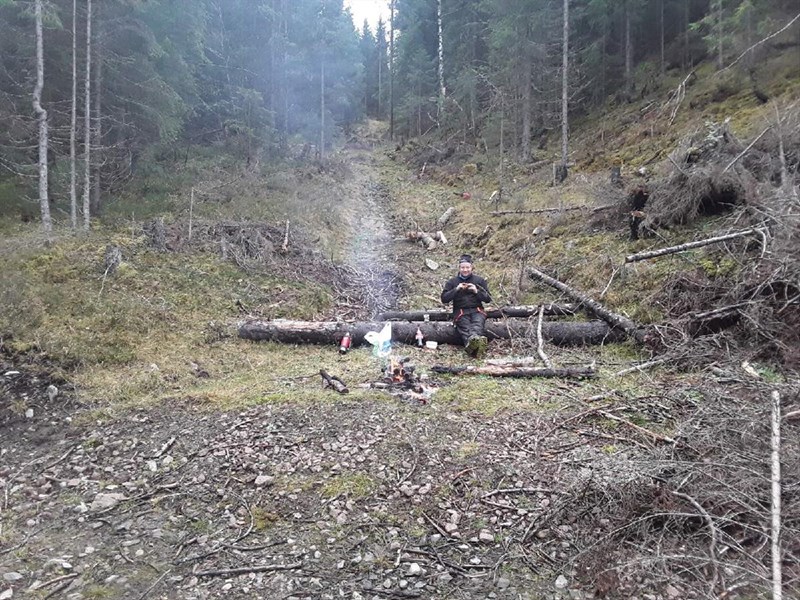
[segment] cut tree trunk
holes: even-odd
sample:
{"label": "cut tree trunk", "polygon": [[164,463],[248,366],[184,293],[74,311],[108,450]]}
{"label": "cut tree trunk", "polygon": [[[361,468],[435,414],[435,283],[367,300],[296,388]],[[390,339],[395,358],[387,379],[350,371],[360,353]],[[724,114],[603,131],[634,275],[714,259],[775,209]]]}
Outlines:
{"label": "cut tree trunk", "polygon": [[[450,321],[453,317],[452,311],[445,309],[435,309],[431,310],[401,311],[388,311],[378,315],[377,319],[383,321]],[[487,318],[526,317],[537,316],[540,305],[524,306],[507,306],[496,309],[490,309],[486,311]],[[544,314],[550,316],[572,316],[577,312],[578,306],[574,304],[544,304]]]}
{"label": "cut tree trunk", "polygon": [[613,327],[620,329],[635,339],[639,343],[644,343],[644,331],[639,328],[635,323],[626,317],[612,312],[590,297],[570,287],[564,283],[549,276],[536,269],[530,269],[529,273],[532,278],[540,281],[557,289],[582,305],[586,310],[600,318]]}
{"label": "cut tree trunk", "polygon": [[[384,327],[384,322],[323,322],[284,320],[250,320],[241,324],[238,331],[239,337],[256,341],[271,341],[283,343],[337,345],[346,332],[350,334],[353,346],[366,345],[365,334],[371,331],[379,331]],[[625,337],[624,333],[613,329],[601,321],[563,323],[545,322],[542,328],[542,335],[545,341],[558,346],[585,345],[622,341]],[[418,327],[423,335],[423,339],[443,344],[462,345],[461,339],[452,323],[442,322],[392,322],[392,341],[412,345],[416,344],[416,334]],[[536,341],[536,326],[527,322],[489,321],[486,327],[487,336],[491,339],[526,338]]]}
{"label": "cut tree trunk", "polygon": [[444,228],[444,227],[453,215],[455,212],[455,207],[451,206],[438,218],[437,223],[438,228]]}
{"label": "cut tree trunk", "polygon": [[436,248],[437,244],[436,240],[432,236],[425,232],[421,231],[414,232],[409,232],[406,234],[406,238],[411,241],[419,241],[426,249],[431,250]]}
{"label": "cut tree trunk", "polygon": [[485,375],[497,377],[512,377],[521,378],[544,377],[577,378],[588,378],[596,376],[594,370],[590,368],[548,368],[514,367],[492,365],[480,366],[449,366],[433,365],[430,370],[439,373],[479,375]]}

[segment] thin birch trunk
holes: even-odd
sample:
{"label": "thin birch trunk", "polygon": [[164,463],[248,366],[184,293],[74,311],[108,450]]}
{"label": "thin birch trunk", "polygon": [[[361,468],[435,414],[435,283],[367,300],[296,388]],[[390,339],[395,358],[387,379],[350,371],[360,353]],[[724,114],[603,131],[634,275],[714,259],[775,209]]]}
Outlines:
{"label": "thin birch trunk", "polygon": [[394,43],[394,35],[395,31],[394,27],[395,9],[395,4],[396,0],[391,0],[390,4],[390,85],[389,104],[390,102],[390,139],[394,141],[394,82],[395,66]]}
{"label": "thin birch trunk", "polygon": [[38,130],[39,140],[38,172],[39,178],[39,197],[43,228],[49,239],[52,228],[52,223],[49,206],[48,183],[48,164],[47,160],[48,148],[48,132],[47,111],[42,107],[41,99],[44,82],[43,31],[42,20],[42,0],[35,0],[35,9],[36,53],[37,78],[33,94],[33,108],[38,118],[39,126]]}
{"label": "thin birch trunk", "polygon": [[565,177],[567,172],[568,148],[568,98],[569,64],[569,0],[564,0],[563,5],[563,53],[562,76],[562,141],[561,154],[563,174]]}
{"label": "thin birch trunk", "polygon": [[780,410],[780,393],[774,390],[771,394],[771,552],[772,568],[773,600],[782,600],[782,563],[780,539],[781,535],[781,477],[780,454],[781,438],[780,421],[781,417]]}
{"label": "thin birch trunk", "polygon": [[101,208],[101,175],[103,143],[102,145],[102,87],[103,68],[101,36],[100,26],[102,22],[100,18],[100,12],[102,5],[97,5],[94,16],[95,23],[94,27],[95,43],[95,82],[93,87],[94,103],[93,126],[94,152],[92,184],[91,214],[99,215]]}
{"label": "thin birch trunk", "polygon": [[321,52],[320,61],[321,71],[320,98],[321,116],[320,139],[319,159],[322,161],[325,155],[325,63],[323,54]]}
{"label": "thin birch trunk", "polygon": [[442,0],[437,0],[437,17],[438,39],[438,73],[439,87],[438,110],[438,115],[440,120],[443,112],[446,92],[444,81],[444,63],[443,40],[442,13]]}
{"label": "thin birch trunk", "polygon": [[92,36],[91,32],[92,18],[92,0],[87,0],[86,29],[86,55],[84,121],[84,178],[83,201],[83,222],[84,230],[89,231],[91,214],[90,207],[91,181],[91,93],[91,48]]}
{"label": "thin birch trunk", "polygon": [[73,0],[72,15],[72,84],[71,107],[70,146],[70,211],[71,225],[72,229],[77,229],[77,168],[76,164],[77,156],[76,144],[77,130],[77,0]]}

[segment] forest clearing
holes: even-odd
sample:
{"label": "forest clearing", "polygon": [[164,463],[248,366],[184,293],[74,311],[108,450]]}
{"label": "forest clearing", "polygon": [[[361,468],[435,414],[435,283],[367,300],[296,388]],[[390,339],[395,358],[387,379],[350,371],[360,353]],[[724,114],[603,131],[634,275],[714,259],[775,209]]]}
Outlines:
{"label": "forest clearing", "polygon": [[[0,599],[595,599],[652,600],[800,597],[800,17],[770,2],[770,30],[689,60],[698,40],[668,27],[692,67],[670,64],[656,43],[636,56],[641,69],[603,63],[604,87],[632,79],[630,91],[600,97],[583,78],[594,67],[586,3],[536,4],[535,36],[549,22],[550,48],[539,60],[554,70],[529,73],[498,65],[497,79],[477,82],[482,110],[472,106],[456,70],[423,72],[423,59],[402,53],[403,44],[421,43],[414,18],[437,23],[440,59],[464,39],[447,40],[446,20],[480,16],[495,35],[485,44],[517,43],[505,30],[521,18],[512,6],[459,1],[459,10],[441,11],[447,0],[409,0],[373,41],[399,74],[396,113],[384,90],[344,99],[354,44],[339,3],[299,2],[296,15],[280,2],[261,2],[265,40],[302,22],[324,23],[339,54],[322,68],[297,28],[289,45],[249,52],[262,43],[245,2],[222,8],[210,0],[186,8],[190,28],[208,27],[203,61],[162,6],[130,7],[115,0],[94,13],[100,28],[123,22],[120,39],[71,32],[78,41],[105,40],[100,76],[85,64],[108,101],[84,112],[99,117],[96,142],[88,144],[100,158],[69,163],[70,122],[67,75],[36,83],[36,6],[44,10],[44,40],[69,48],[68,26],[91,23],[91,5],[39,1],[20,13],[20,2],[0,2],[0,28],[31,55],[2,53],[0,109],[12,125],[0,134]],[[486,307],[486,356],[467,356],[441,292],[467,254],[493,300]],[[140,99],[127,88],[134,74],[147,75],[173,86],[175,98],[158,85]],[[716,5],[666,3],[681,19],[704,21]],[[299,73],[317,67],[314,84],[332,86],[317,99]],[[625,40],[625,15],[616,13],[607,35]],[[152,45],[148,53],[121,53],[140,36]],[[573,10],[573,55],[561,35]],[[43,121],[56,159],[40,146]],[[262,90],[257,67],[279,82]],[[762,60],[756,79],[748,55]],[[424,46],[436,58],[436,34]],[[284,105],[293,84],[298,104]]]}

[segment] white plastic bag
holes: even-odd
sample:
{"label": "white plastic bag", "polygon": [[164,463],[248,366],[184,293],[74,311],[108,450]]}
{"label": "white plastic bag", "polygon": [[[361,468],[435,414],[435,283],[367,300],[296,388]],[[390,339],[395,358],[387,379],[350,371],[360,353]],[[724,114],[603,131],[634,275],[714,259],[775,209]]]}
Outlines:
{"label": "white plastic bag", "polygon": [[379,358],[387,358],[391,352],[391,322],[387,322],[379,333],[371,331],[365,334],[365,338],[373,347],[373,355]]}

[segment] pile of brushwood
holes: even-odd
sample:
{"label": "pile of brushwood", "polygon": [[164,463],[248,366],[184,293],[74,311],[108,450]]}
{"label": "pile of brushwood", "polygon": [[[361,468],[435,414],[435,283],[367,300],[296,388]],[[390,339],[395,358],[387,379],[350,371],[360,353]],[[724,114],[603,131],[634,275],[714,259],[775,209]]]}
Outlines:
{"label": "pile of brushwood", "polygon": [[[741,142],[730,130],[727,123],[707,123],[704,129],[684,139],[662,165],[663,176],[630,186],[616,211],[596,214],[595,224],[619,223],[624,214],[637,226],[636,235],[652,238],[655,247],[664,246],[668,248],[628,256],[625,262],[654,261],[679,254],[685,262],[667,282],[656,302],[666,313],[667,322],[654,328],[649,340],[655,352],[691,362],[709,364],[735,356],[750,360],[765,360],[792,370],[800,368],[800,226],[800,201],[796,177],[800,166],[800,113],[796,110],[763,131],[749,143]],[[714,224],[714,232],[693,242],[671,248],[658,240],[666,229],[693,224],[701,217]],[[685,251],[704,246],[703,255],[687,255]]]}

